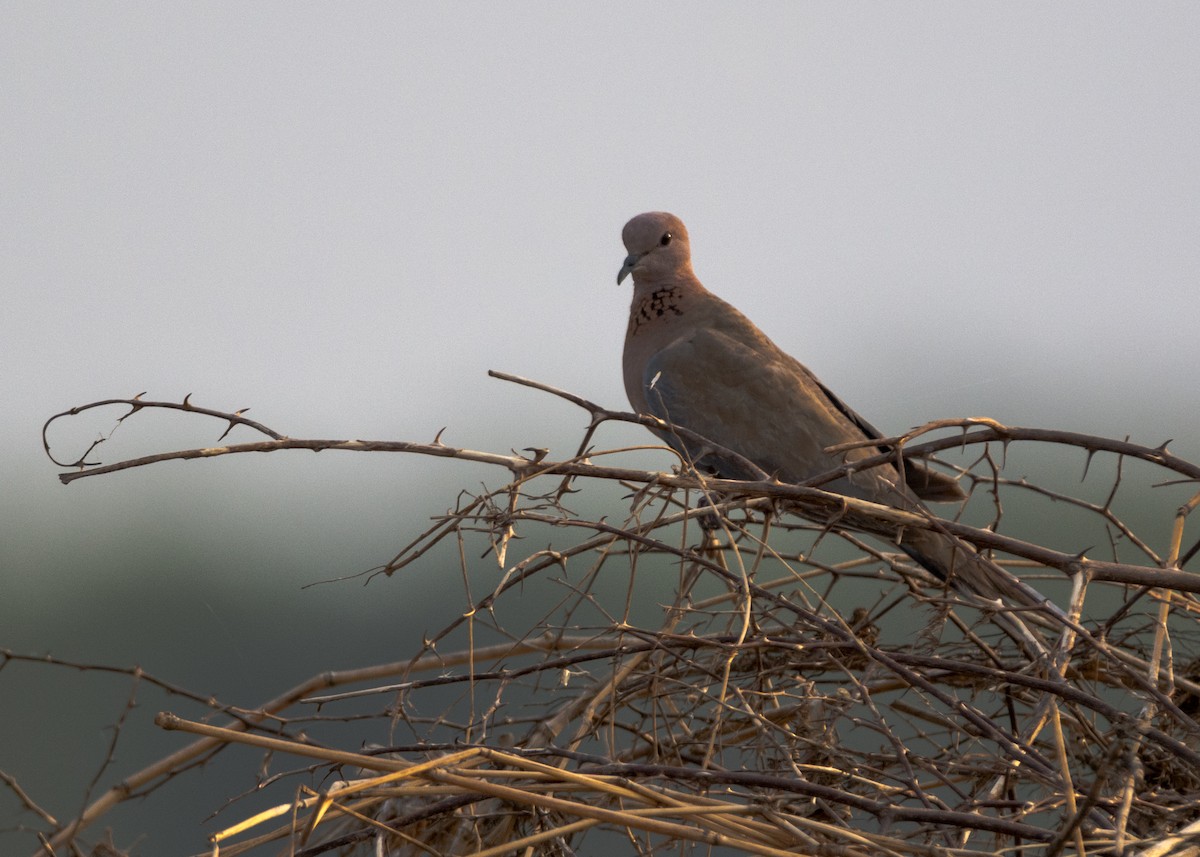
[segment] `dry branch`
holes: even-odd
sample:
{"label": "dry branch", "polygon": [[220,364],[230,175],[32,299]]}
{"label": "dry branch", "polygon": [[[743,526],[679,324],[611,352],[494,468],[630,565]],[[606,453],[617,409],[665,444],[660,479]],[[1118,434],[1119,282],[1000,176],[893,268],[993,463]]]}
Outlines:
{"label": "dry branch", "polygon": [[[445,627],[406,661],[317,677],[250,712],[212,703],[233,718],[221,728],[162,714],[158,724],[202,737],[110,789],[75,819],[60,822],[42,811],[47,849],[66,849],[119,802],[157,787],[221,747],[238,742],[341,770],[344,781],[321,792],[282,792],[279,806],[213,836],[223,855],[271,850],[288,841],[294,853],[491,854],[565,854],[605,830],[641,853],[679,852],[685,842],[755,854],[940,855],[1002,851],[1118,855],[1132,847],[1166,855],[1200,819],[1200,601],[1200,577],[1186,570],[1185,522],[1200,496],[1163,506],[1171,541],[1157,548],[1118,514],[1123,496],[1136,488],[1119,464],[1129,458],[1149,463],[1170,483],[1200,480],[1200,468],[1159,447],[977,419],[938,421],[886,441],[891,451],[853,464],[859,469],[945,452],[978,456],[957,471],[970,496],[964,508],[987,525],[910,513],[822,491],[846,466],[803,485],[709,479],[694,472],[662,473],[596,464],[595,434],[612,420],[681,432],[652,418],[613,411],[534,381],[492,374],[569,400],[589,413],[588,426],[575,456],[496,454],[432,443],[295,439],[244,416],[183,404],[119,398],[75,408],[47,420],[42,439],[58,420],[104,405],[128,409],[117,423],[148,409],[171,409],[260,433],[266,440],[162,453],[106,465],[86,462],[97,443],[77,458],[62,482],[177,460],[290,449],[401,452],[481,462],[507,470],[511,479],[499,490],[466,496],[376,572],[390,577],[455,541],[466,575],[470,544],[488,546],[504,569],[492,591],[451,612]],[[1071,584],[1068,599],[1034,608],[1046,641],[1044,655],[1032,656],[1010,640],[998,620],[1010,607],[963,600],[906,561],[838,528],[849,520],[878,535],[902,527],[935,528],[991,552],[1015,574]],[[1029,443],[1117,457],[1116,475],[1100,499],[1002,473],[1008,448]],[[1109,544],[1107,559],[1052,549],[1003,530],[1007,509],[1035,497],[1063,504],[1092,519]],[[341,707],[375,700],[395,739],[364,754],[299,740],[276,727],[316,710],[335,720]],[[675,599],[650,626],[629,618],[635,590],[670,568],[679,574]],[[558,606],[534,627],[512,627],[501,618],[514,592],[533,585],[559,592]],[[565,498],[606,481],[630,490],[623,506],[593,520],[563,506]],[[551,533],[554,545],[516,556],[517,535]],[[4,780],[33,812],[37,804],[8,776]],[[624,598],[597,581],[628,580]]]}

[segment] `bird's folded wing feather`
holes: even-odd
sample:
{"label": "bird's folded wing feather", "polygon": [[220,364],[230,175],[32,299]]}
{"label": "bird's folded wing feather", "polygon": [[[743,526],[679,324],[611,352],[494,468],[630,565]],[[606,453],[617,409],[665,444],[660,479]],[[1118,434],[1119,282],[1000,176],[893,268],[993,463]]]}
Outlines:
{"label": "bird's folded wing feather", "polygon": [[[643,369],[643,388],[651,414],[683,426],[750,459],[783,481],[799,482],[838,466],[842,461],[823,452],[828,446],[882,436],[880,432],[845,404],[797,361],[757,337],[748,343],[717,328],[698,328],[685,332],[652,355]],[[911,461],[905,466],[910,484],[920,496],[926,487],[935,499],[953,499],[962,495],[954,481]],[[881,501],[883,493],[894,495],[895,469],[879,467],[869,474],[855,477],[853,486],[843,483],[830,488]],[[731,478],[751,478],[720,455],[711,455],[698,463]],[[694,457],[699,450],[688,449],[674,437],[666,438],[673,446]],[[851,454],[851,458],[877,454],[878,448],[870,447]]]}
{"label": "bird's folded wing feather", "polygon": [[[830,445],[864,439],[864,430],[850,420],[806,370],[780,353],[750,345],[714,328],[697,328],[683,334],[652,355],[644,366],[643,381],[647,403],[652,413],[669,422],[677,423],[741,454],[784,481],[798,482],[837,465],[823,450]],[[721,470],[717,462],[704,462]]]}
{"label": "bird's folded wing feather", "polygon": [[[928,466],[923,462],[909,459],[905,463],[904,477],[907,485],[917,497],[930,502],[955,502],[963,500],[966,495],[956,480]],[[843,402],[836,394],[814,376],[801,364],[797,364],[798,369],[810,378],[824,393],[827,398],[841,411],[843,415],[861,429],[865,436],[874,439],[882,439],[884,435],[860,415]],[[895,447],[880,445],[877,450],[890,453]],[[873,455],[876,448],[869,448]]]}

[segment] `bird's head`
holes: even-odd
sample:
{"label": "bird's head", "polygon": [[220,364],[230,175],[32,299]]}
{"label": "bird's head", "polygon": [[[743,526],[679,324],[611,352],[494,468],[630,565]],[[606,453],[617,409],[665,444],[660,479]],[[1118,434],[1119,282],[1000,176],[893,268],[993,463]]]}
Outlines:
{"label": "bird's head", "polygon": [[621,283],[627,275],[633,274],[635,282],[650,282],[676,277],[681,274],[691,274],[690,249],[686,227],[680,219],[666,212],[650,212],[636,215],[623,227],[622,238],[628,254],[618,274],[617,283]]}

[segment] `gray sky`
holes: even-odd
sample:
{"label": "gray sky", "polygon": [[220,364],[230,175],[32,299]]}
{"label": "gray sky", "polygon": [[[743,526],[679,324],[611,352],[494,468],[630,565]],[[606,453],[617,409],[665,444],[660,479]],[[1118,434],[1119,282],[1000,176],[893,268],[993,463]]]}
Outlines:
{"label": "gray sky", "polygon": [[[615,405],[625,402],[617,368],[628,292],[615,286],[621,224],[642,209],[670,209],[690,223],[699,274],[874,420],[897,428],[935,416],[983,412],[1004,420],[1085,426],[1110,407],[1163,408],[1162,395],[1194,390],[1199,369],[1190,349],[1200,260],[1200,60],[1195,56],[1200,14],[1192,5],[780,4],[740,7],[497,5],[454,11],[430,5],[234,7],[206,4],[76,6],[70,13],[33,3],[4,6],[0,264],[8,300],[3,336],[11,402],[4,429],[24,438],[49,409],[138,390],[228,407],[250,406],[288,431],[421,438],[447,423],[478,444],[515,392],[483,376],[489,366],[532,375]],[[1114,432],[1139,428],[1125,415],[1101,426]],[[528,427],[524,412],[503,427]]]}
{"label": "gray sky", "polygon": [[[412,534],[411,514],[438,512],[461,486],[504,476],[430,461],[299,457],[173,465],[60,488],[37,433],[47,415],[86,401],[134,394],[239,409],[292,436],[429,440],[444,425],[448,444],[495,449],[576,443],[583,414],[548,398],[486,378],[489,367],[526,375],[623,408],[619,363],[629,291],[616,285],[622,223],[641,210],[670,209],[690,224],[697,273],[886,432],[945,416],[988,415],[1006,422],[1113,434],[1199,456],[1197,320],[1200,312],[1200,7],[1193,3],[839,3],[705,4],[41,4],[0,4],[0,328],[4,586],[26,599],[0,607],[1,646],[82,655],[44,611],[75,618],[116,588],[185,586],[175,566],[186,553],[217,599],[223,585],[274,585],[293,598],[300,583],[374,565]],[[130,421],[101,457],[212,443],[220,430],[172,419]],[[128,617],[87,634],[88,658],[132,664],[160,631]],[[55,435],[64,457],[112,425],[106,418]],[[252,576],[267,542],[276,562]],[[611,445],[642,436],[613,429]]]}

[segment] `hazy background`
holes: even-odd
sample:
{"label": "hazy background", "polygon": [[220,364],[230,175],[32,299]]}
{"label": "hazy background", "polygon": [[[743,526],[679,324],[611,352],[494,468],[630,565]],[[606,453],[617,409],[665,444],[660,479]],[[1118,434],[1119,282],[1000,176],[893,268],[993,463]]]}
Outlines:
{"label": "hazy background", "polygon": [[[887,432],[941,416],[988,415],[1006,422],[1125,436],[1199,457],[1197,316],[1200,305],[1200,8],[1191,3],[869,4],[840,2],[734,5],[569,4],[0,4],[0,393],[0,648],[144,669],[196,691],[251,706],[314,672],[398,658],[464,608],[458,569],[431,562],[400,579],[300,589],[305,584],[382,563],[466,488],[503,484],[505,473],[418,457],[296,453],[161,465],[61,486],[40,447],[39,427],[50,414],[96,399],[137,395],[238,410],[292,436],[421,440],[499,451],[536,445],[572,451],[585,415],[560,401],[485,377],[489,367],[534,377],[614,407],[626,405],[618,367],[630,289],[616,287],[622,223],[644,209],[670,209],[690,225],[697,273]],[[0,765],[60,818],[76,813],[130,689],[122,679],[10,663],[0,675]],[[202,851],[203,833],[242,815],[199,826],[230,785],[206,770],[106,818],[119,845],[147,855]],[[104,460],[216,442],[222,424],[139,414],[92,456]],[[180,743],[149,725],[160,700],[143,687],[108,785]],[[31,817],[0,789],[0,851],[32,852]],[[61,458],[75,458],[118,414],[59,424],[51,439]],[[607,430],[606,446],[642,439],[634,429]],[[477,587],[495,584],[495,563],[478,563]]]}

